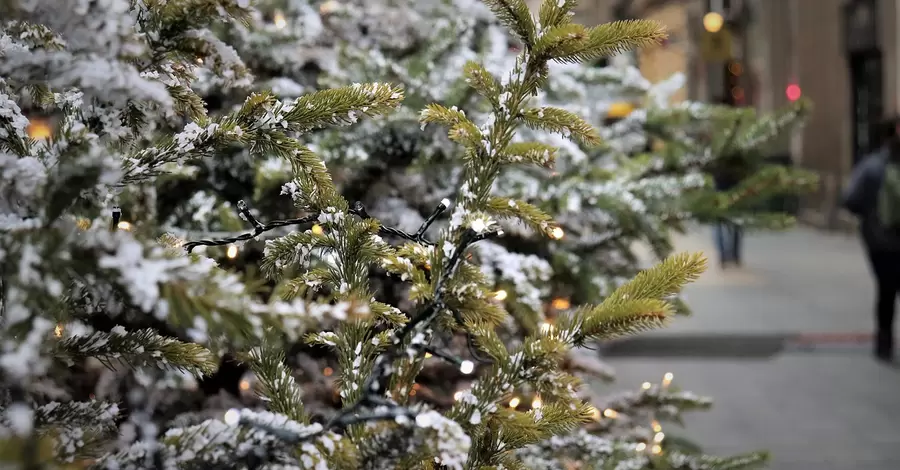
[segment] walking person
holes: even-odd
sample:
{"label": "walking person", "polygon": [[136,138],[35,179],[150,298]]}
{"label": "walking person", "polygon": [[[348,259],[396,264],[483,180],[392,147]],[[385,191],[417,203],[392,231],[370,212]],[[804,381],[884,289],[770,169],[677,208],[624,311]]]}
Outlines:
{"label": "walking person", "polygon": [[859,218],[861,237],[865,246],[876,284],[875,328],[874,353],[879,360],[892,361],[894,351],[894,324],[897,294],[900,290],[900,118],[894,118],[885,125],[885,143],[881,148],[858,163],[843,196],[843,206]]}

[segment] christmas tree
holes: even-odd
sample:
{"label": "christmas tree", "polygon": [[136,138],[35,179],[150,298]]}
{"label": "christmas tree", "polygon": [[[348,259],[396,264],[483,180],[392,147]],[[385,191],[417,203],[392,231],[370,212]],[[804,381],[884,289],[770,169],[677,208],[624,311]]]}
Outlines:
{"label": "christmas tree", "polygon": [[[371,217],[364,202],[343,196],[338,181],[298,138],[316,129],[392,111],[403,97],[397,86],[375,83],[318,91],[283,102],[266,92],[251,93],[236,109],[210,117],[192,86],[200,76],[216,86],[241,81],[247,68],[212,31],[234,27],[236,19],[249,29],[256,14],[245,1],[96,2],[70,9],[52,0],[21,2],[5,0],[0,5],[16,19],[3,23],[1,148],[4,183],[3,265],[10,268],[3,273],[3,431],[0,460],[25,467],[90,463],[99,468],[281,468],[285,467],[388,468],[551,467],[560,460],[585,459],[613,468],[622,462],[642,466],[665,462],[684,469],[757,462],[757,456],[722,461],[660,450],[643,439],[619,432],[607,440],[577,429],[600,418],[600,411],[577,397],[577,380],[558,367],[571,348],[659,325],[673,312],[669,297],[703,270],[703,258],[687,255],[672,256],[609,293],[598,305],[562,311],[551,328],[537,328],[525,335],[515,334],[496,284],[466,253],[485,258],[479,246],[504,246],[500,219],[520,220],[537,232],[558,240],[561,227],[537,206],[493,191],[514,164],[545,163],[554,150],[545,143],[520,139],[528,128],[557,132],[585,145],[598,143],[597,131],[574,113],[531,100],[548,81],[550,61],[581,62],[660,39],[662,32],[654,22],[627,22],[584,28],[567,20],[573,2],[547,1],[535,19],[520,1],[485,2],[525,46],[501,79],[476,62],[466,63],[465,74],[471,87],[490,106],[479,126],[459,109],[430,103],[419,116],[423,124],[443,124],[461,151],[443,157],[460,168],[461,188],[444,193],[456,200],[447,225],[435,231],[452,203],[442,199],[417,228],[395,228]],[[280,156],[290,164],[293,180],[286,186],[299,217],[275,221],[243,203],[234,206],[252,230],[246,235],[185,242],[168,235],[159,240],[151,187],[164,173],[235,148],[247,149],[250,156]],[[213,372],[225,350],[235,351],[253,371],[267,410],[233,409],[208,416],[190,413],[157,422],[159,408],[178,412],[176,389],[190,387],[193,377]],[[339,378],[340,411],[324,422],[312,422],[301,399],[302,391],[281,358],[305,330],[308,341],[334,349]],[[226,255],[241,242],[289,225],[303,229],[268,241],[260,269],[278,282],[276,296],[257,295],[258,283],[217,266],[196,247],[222,247]],[[473,382],[447,410],[416,400],[416,375],[425,362],[443,360]],[[673,405],[667,377],[659,387],[647,387],[639,400],[623,400],[618,409]],[[107,367],[99,379],[120,384],[89,389],[81,382],[96,362]],[[372,282],[387,273],[409,288],[403,299]],[[506,405],[523,389],[534,397],[527,412]],[[125,405],[126,412],[91,395],[100,388]],[[24,116],[23,109],[55,118],[51,124]],[[130,206],[126,222],[116,203]],[[463,353],[451,343],[465,337]],[[616,408],[601,413],[614,421]]]}

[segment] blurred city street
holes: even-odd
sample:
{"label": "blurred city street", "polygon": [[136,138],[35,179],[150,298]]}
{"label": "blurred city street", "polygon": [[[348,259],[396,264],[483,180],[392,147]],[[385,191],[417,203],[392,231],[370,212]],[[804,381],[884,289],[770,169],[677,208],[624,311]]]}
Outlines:
{"label": "blurred city street", "polygon": [[701,228],[679,239],[676,245],[680,251],[704,251],[710,258],[710,268],[687,292],[687,300],[694,310],[694,317],[677,319],[669,328],[610,346],[605,354],[619,375],[613,389],[636,388],[645,380],[658,380],[669,371],[682,388],[715,398],[713,410],[688,416],[686,429],[669,432],[697,440],[709,452],[720,455],[767,449],[773,454],[772,470],[900,469],[900,425],[900,368],[878,364],[872,357],[868,335],[872,329],[873,286],[861,247],[855,237],[801,228],[785,233],[752,234],[745,240],[744,267],[723,272],[718,266],[709,228]]}

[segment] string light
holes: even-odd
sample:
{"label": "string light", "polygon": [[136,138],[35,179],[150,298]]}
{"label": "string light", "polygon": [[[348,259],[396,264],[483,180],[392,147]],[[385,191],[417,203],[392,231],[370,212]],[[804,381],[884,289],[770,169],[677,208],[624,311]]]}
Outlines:
{"label": "string light", "polygon": [[674,373],[668,372],[664,375],[663,382],[663,386],[667,386],[670,385],[674,377]]}
{"label": "string light", "polygon": [[199,57],[196,58],[196,63],[200,65],[202,65],[204,62],[203,58]]}
{"label": "string light", "polygon": [[715,12],[710,12],[705,14],[703,18],[703,23],[704,27],[707,31],[711,33],[715,33],[719,32],[722,28],[724,24],[724,20],[723,16],[719,13]]}
{"label": "string light", "polygon": [[427,353],[427,351],[424,356],[427,359],[431,358],[433,355],[431,353]]}
{"label": "string light", "polygon": [[274,24],[277,29],[283,29],[287,24],[285,15],[279,10],[274,13]]}
{"label": "string light", "polygon": [[323,375],[327,377],[329,377],[334,374],[332,373],[334,372],[332,368],[328,367],[325,367],[323,370]]}
{"label": "string light", "polygon": [[325,232],[321,225],[317,224],[314,224],[311,229],[311,232],[316,235],[321,235]]}
{"label": "string light", "polygon": [[494,293],[494,299],[499,301],[503,301],[504,300],[508,297],[508,293],[504,290],[499,290]]}
{"label": "string light", "polygon": [[336,10],[339,6],[338,2],[333,0],[329,0],[321,4],[319,9],[321,14],[325,15],[331,13]]}
{"label": "string light", "polygon": [[661,453],[662,452],[662,448],[661,446],[657,444],[652,447],[652,453],[657,455]]}
{"label": "string light", "polygon": [[657,432],[654,436],[653,440],[657,443],[661,443],[664,440],[665,436],[663,432]]}
{"label": "string light", "polygon": [[652,423],[652,427],[655,433],[656,432],[660,432],[662,428],[659,422],[655,420]]}
{"label": "string light", "polygon": [[57,338],[61,338],[63,334],[64,329],[62,324],[57,324],[54,330],[54,334]]}
{"label": "string light", "polygon": [[460,365],[460,370],[462,373],[467,375],[472,373],[474,370],[474,364],[472,361],[468,360],[464,360]]}
{"label": "string light", "polygon": [[239,389],[242,391],[246,391],[250,389],[251,385],[249,381],[247,380],[241,380],[239,383]]}
{"label": "string light", "polygon": [[542,401],[540,397],[541,396],[535,396],[531,404],[532,409],[538,409],[542,407]]}
{"label": "string light", "polygon": [[463,395],[463,391],[456,391],[453,396],[455,401],[459,401],[462,397]]}
{"label": "string light", "polygon": [[240,421],[240,412],[236,409],[229,409],[224,416],[224,421],[227,425],[232,426],[237,426]]}
{"label": "string light", "polygon": [[603,413],[604,416],[611,419],[614,419],[618,417],[618,412],[612,409],[605,409]]}
{"label": "string light", "polygon": [[653,385],[649,382],[644,382],[642,385],[642,389],[645,390],[647,390],[651,388],[652,386]]}
{"label": "string light", "polygon": [[559,310],[565,310],[570,308],[571,303],[568,299],[562,298],[555,298],[551,304],[554,309]]}
{"label": "string light", "polygon": [[520,398],[516,397],[514,397],[510,400],[509,405],[509,407],[512,408],[517,408],[520,403]]}
{"label": "string light", "polygon": [[122,230],[129,231],[132,229],[132,224],[128,222],[124,221],[122,221],[117,224],[118,229]]}
{"label": "string light", "polygon": [[52,130],[48,122],[38,119],[30,120],[26,130],[30,138],[34,140],[44,140],[50,138],[52,135]]}
{"label": "string light", "polygon": [[562,239],[563,238],[565,234],[564,230],[560,227],[557,226],[552,229],[551,228],[550,234],[551,238],[558,240]]}
{"label": "string light", "polygon": [[238,247],[235,245],[229,245],[226,251],[226,254],[227,258],[232,259],[236,258],[238,254]]}
{"label": "string light", "polygon": [[645,443],[638,443],[636,447],[636,449],[638,452],[642,452],[646,450],[646,446],[647,447]]}
{"label": "string light", "polygon": [[601,417],[601,413],[600,410],[595,407],[592,406],[590,407],[592,419],[596,420],[594,421],[599,421]]}

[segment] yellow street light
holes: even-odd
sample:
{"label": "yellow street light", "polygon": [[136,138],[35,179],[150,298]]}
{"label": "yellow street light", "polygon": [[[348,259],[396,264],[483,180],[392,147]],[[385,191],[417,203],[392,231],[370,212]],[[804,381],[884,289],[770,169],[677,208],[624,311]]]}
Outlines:
{"label": "yellow street light", "polygon": [[703,23],[704,27],[708,32],[712,33],[716,33],[720,31],[724,25],[724,20],[723,16],[719,13],[715,12],[710,12],[703,16]]}

